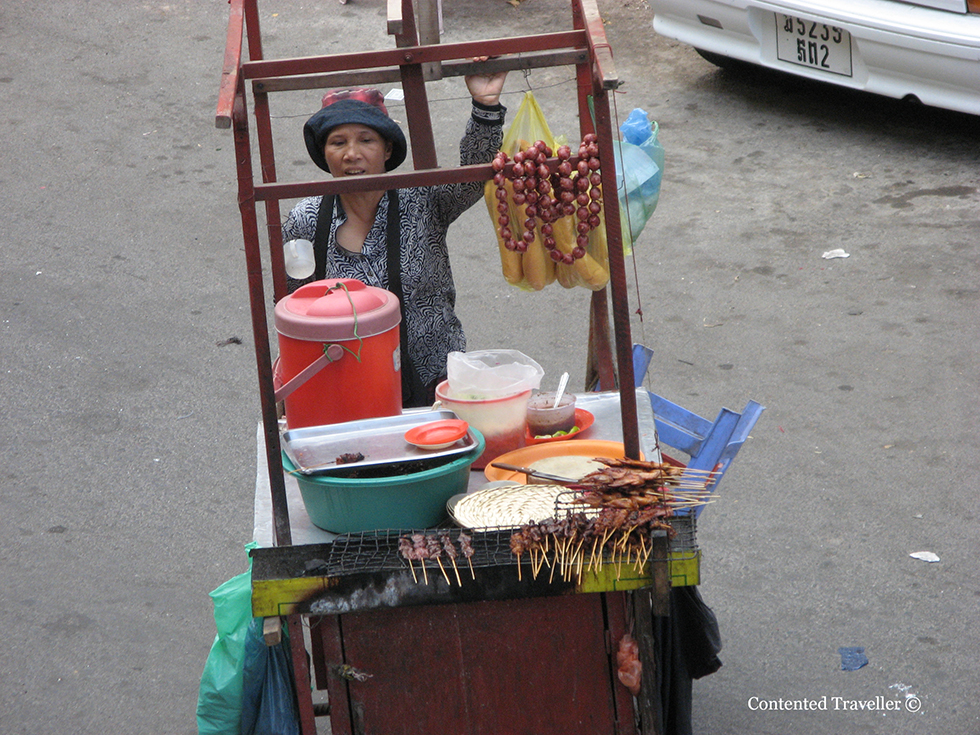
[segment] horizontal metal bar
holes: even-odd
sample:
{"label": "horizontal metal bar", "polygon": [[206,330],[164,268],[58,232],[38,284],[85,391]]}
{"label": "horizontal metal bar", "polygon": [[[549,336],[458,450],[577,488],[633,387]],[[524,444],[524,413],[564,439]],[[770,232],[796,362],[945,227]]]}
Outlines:
{"label": "horizontal metal bar", "polygon": [[255,200],[262,201],[272,199],[290,199],[310,196],[338,194],[362,191],[374,191],[425,186],[450,183],[461,183],[490,180],[495,172],[490,164],[477,164],[446,169],[430,169],[365,176],[349,177],[313,182],[255,184]]}
{"label": "horizontal metal bar", "polygon": [[355,53],[244,62],[241,69],[245,79],[251,79],[389,67],[405,64],[414,64],[474,58],[485,56],[499,56],[529,52],[573,48],[588,48],[585,31],[580,30],[543,34],[532,37],[515,37],[426,46],[417,46]]}
{"label": "horizontal metal bar", "polygon": [[[338,179],[332,178],[321,181],[303,182],[254,184],[254,194],[256,201],[290,199],[322,195],[335,195],[352,192],[371,191],[482,181],[487,181],[493,178],[495,171],[490,163],[445,168],[423,169],[412,171],[396,172],[367,176],[346,177]],[[545,164],[553,174],[560,163],[558,158],[552,157],[546,160]],[[567,159],[574,169],[580,159],[576,154]],[[510,175],[514,163],[508,163],[504,170],[505,175]]]}
{"label": "horizontal metal bar", "polygon": [[[315,89],[338,88],[401,82],[400,68],[390,68],[366,70],[361,72],[351,71],[284,77],[257,78],[252,81],[254,91],[263,93]],[[519,71],[560,66],[571,66],[588,61],[588,52],[583,49],[575,49],[533,53],[500,57],[483,62],[461,61],[442,62],[442,77],[454,77],[477,73],[493,73],[499,71]]]}

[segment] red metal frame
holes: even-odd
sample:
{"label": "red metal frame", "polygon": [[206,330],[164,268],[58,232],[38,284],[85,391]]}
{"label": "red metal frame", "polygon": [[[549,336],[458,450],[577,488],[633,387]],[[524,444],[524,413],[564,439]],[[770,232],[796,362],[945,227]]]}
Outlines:
{"label": "red metal frame", "polygon": [[[465,181],[487,181],[494,175],[490,165],[438,168],[430,120],[423,65],[437,65],[441,76],[460,76],[474,69],[473,56],[493,57],[481,65],[484,70],[508,70],[575,65],[581,134],[597,133],[602,161],[613,162],[615,133],[608,97],[619,84],[595,0],[571,0],[573,30],[528,37],[515,37],[449,44],[420,45],[413,0],[389,0],[389,32],[395,35],[396,49],[274,60],[263,57],[257,0],[230,0],[229,24],[215,121],[218,128],[233,128],[237,165],[238,197],[243,233],[264,436],[269,475],[276,546],[292,545],[283,472],[263,271],[263,259],[257,205],[264,201],[268,255],[272,277],[274,302],[286,295],[279,202],[283,199],[367,189],[384,189]],[[403,88],[415,171],[356,179],[281,183],[277,179],[268,94],[277,91],[387,82],[400,81]],[[627,456],[640,457],[626,278],[614,166],[602,166],[603,205],[616,215],[605,217],[609,261],[616,367],[611,362],[606,290],[592,294],[590,344],[603,385],[620,385],[624,443]],[[309,680],[300,616],[287,617],[299,681]],[[304,733],[315,733],[311,692],[301,685],[299,706]],[[249,86],[252,92],[261,183],[255,181],[247,99]],[[243,58],[244,38],[248,38],[248,59]]]}
{"label": "red metal frame", "polygon": [[[486,68],[517,69],[527,65],[523,55],[537,53],[536,66],[568,64],[568,51],[575,53],[581,134],[594,131],[598,134],[601,159],[613,161],[614,130],[608,97],[618,83],[595,0],[572,0],[573,30],[530,37],[516,37],[450,44],[419,46],[412,0],[401,0],[401,15],[388,25],[400,29],[395,49],[278,60],[263,59],[257,0],[231,0],[227,43],[216,114],[217,127],[233,127],[238,165],[239,201],[243,230],[265,440],[270,477],[276,544],[291,544],[282,470],[266,309],[267,303],[262,277],[262,258],[256,205],[265,202],[268,247],[275,301],[285,295],[279,204],[280,199],[372,188],[390,188],[456,181],[489,180],[493,172],[489,165],[437,169],[421,65],[440,62],[444,76],[464,74],[473,55],[494,56]],[[292,183],[277,183],[268,96],[270,91],[320,86],[338,72],[350,81],[372,70],[386,72],[389,79],[402,79],[416,171],[359,178],[357,182],[333,180]],[[605,217],[610,263],[610,285],[618,380],[614,380],[608,357],[609,341],[605,290],[593,295],[591,341],[599,356],[599,371],[604,383],[620,385],[625,449],[628,456],[639,457],[639,449],[626,278],[619,216]],[[251,79],[262,183],[255,183],[248,118],[246,83]],[[602,167],[604,200],[607,211],[618,212],[614,166]],[[243,60],[243,35],[247,35],[249,59]]]}

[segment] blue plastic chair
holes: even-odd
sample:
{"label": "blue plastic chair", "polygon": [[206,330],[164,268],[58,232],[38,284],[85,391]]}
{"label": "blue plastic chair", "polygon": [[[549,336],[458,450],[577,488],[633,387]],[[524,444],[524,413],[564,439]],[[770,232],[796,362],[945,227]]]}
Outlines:
{"label": "blue plastic chair", "polygon": [[[709,492],[714,492],[764,410],[758,402],[750,400],[740,414],[722,407],[714,423],[656,394],[648,392],[650,399],[660,444],[680,451],[689,456],[688,469],[712,472],[707,488]],[[641,345],[634,345],[633,352],[635,386],[641,388],[654,351]],[[705,506],[699,506],[695,511],[695,517],[699,516]]]}
{"label": "blue plastic chair", "polygon": [[[656,394],[649,393],[655,419],[659,442],[663,445],[680,450],[690,457],[686,466],[690,469],[712,472],[707,487],[708,492],[714,492],[763,411],[764,407],[758,403],[750,400],[741,414],[723,407],[713,423]],[[699,506],[694,513],[698,517],[705,506]]]}

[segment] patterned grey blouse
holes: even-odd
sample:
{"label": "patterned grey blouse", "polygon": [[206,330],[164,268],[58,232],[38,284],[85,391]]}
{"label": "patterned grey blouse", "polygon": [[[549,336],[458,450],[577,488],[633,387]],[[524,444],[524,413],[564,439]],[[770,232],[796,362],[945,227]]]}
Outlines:
{"label": "patterned grey blouse", "polygon": [[[466,344],[462,325],[454,311],[456,296],[446,237],[449,225],[483,196],[483,182],[473,182],[398,190],[400,224],[402,283],[409,355],[424,386],[445,374],[447,354],[451,351],[464,351]],[[386,243],[388,197],[382,197],[374,223],[360,253],[353,253],[336,244],[336,230],[347,220],[340,199],[336,199],[327,252],[326,278],[353,278],[372,286],[388,288]],[[488,107],[476,103],[460,144],[460,165],[490,162],[502,143],[502,126],[506,109],[502,106]],[[295,239],[314,240],[321,197],[310,197],[299,202],[292,210],[282,228],[283,242]],[[311,279],[289,280],[287,289],[291,292]]]}

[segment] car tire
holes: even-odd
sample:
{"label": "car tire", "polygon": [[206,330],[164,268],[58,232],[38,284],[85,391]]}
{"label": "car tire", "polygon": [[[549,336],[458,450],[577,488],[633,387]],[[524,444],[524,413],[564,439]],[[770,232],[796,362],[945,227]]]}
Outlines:
{"label": "car tire", "polygon": [[707,51],[695,47],[695,50],[702,58],[716,66],[728,71],[743,71],[752,67],[746,62],[716,53]]}

